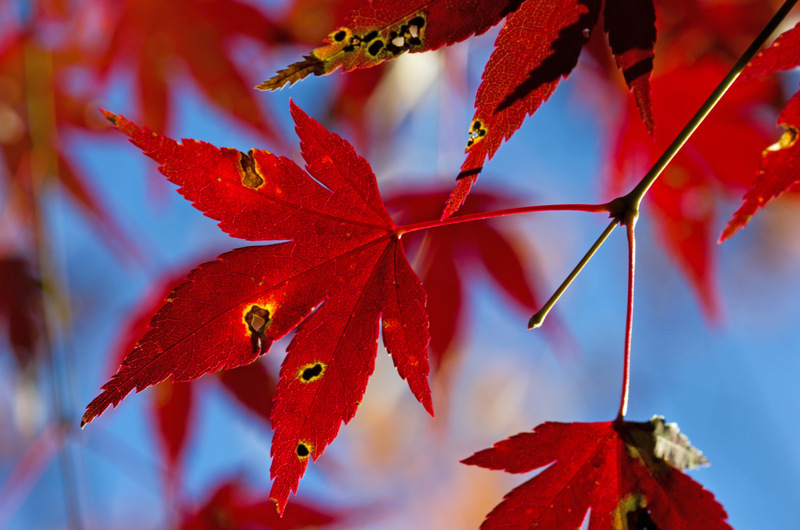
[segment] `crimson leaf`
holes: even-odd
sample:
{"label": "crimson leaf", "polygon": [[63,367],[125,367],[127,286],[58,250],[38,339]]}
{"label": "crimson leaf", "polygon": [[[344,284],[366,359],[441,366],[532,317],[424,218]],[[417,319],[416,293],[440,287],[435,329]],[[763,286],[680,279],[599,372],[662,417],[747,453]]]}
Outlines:
{"label": "crimson leaf", "polygon": [[151,328],[126,357],[118,372],[103,387],[103,392],[87,406],[82,426],[122,399],[133,389],[140,390],[171,377],[173,381],[189,381],[208,373],[248,364],[267,351],[273,341],[298,328],[282,366],[272,416],[274,427],[271,495],[281,512],[305,471],[309,457],[317,459],[337,434],[341,423],[353,418],[374,367],[379,325],[382,321],[383,341],[401,375],[424,407],[432,413],[426,348],[429,338],[424,290],[406,258],[394,224],[383,206],[372,170],[347,142],[326,130],[292,103],[292,111],[308,173],[289,160],[258,149],[245,153],[188,139],[181,143],[139,127],[122,117],[107,113],[107,117],[149,156],[162,164],[159,170],[180,187],[179,192],[232,236],[250,240],[287,240],[278,244],[238,248],[198,267],[176,288],[150,323]]}

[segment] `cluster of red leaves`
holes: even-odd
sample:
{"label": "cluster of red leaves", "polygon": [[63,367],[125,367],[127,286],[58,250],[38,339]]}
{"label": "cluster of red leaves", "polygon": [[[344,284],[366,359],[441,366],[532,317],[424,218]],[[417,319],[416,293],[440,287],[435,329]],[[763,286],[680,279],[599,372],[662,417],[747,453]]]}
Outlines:
{"label": "cluster of red leaves", "polygon": [[[402,232],[386,213],[370,168],[344,141],[292,106],[308,174],[288,160],[264,151],[240,152],[186,139],[182,144],[138,127],[122,117],[107,114],[110,120],[150,157],[162,164],[160,168],[186,198],[233,236],[254,240],[289,239],[287,243],[237,249],[197,268],[168,298],[141,339],[84,414],[83,425],[130,393],[171,378],[173,382],[190,381],[204,374],[250,363],[268,350],[271,342],[298,326],[297,334],[287,350],[275,396],[272,476],[275,480],[270,494],[282,513],[311,456],[316,459],[336,435],[341,422],[352,419],[374,365],[379,319],[386,348],[419,401],[431,412],[430,393],[426,382],[428,329],[424,290],[406,260],[399,236]],[[546,475],[556,474],[558,483],[538,478],[523,493],[513,494],[490,515],[487,525],[501,524],[526,506],[542,487],[556,495],[568,489],[585,490],[572,500],[579,509],[570,512],[580,523],[595,485],[614,480],[622,485],[594,504],[600,526],[606,517],[644,518],[669,527],[694,521],[701,527],[723,527],[725,515],[713,497],[679,471],[673,471],[665,454],[656,452],[658,426],[611,422],[600,424],[551,424],[542,427],[545,441],[521,436],[497,447],[505,454],[480,453],[466,462],[522,473],[563,458],[569,469],[553,466]],[[565,507],[545,504],[543,514],[561,521]],[[522,276],[513,266],[513,251],[501,244],[498,253],[512,259],[512,276]],[[531,292],[510,290],[511,295],[527,302]],[[415,197],[398,199],[398,204],[419,202]],[[555,453],[542,452],[541,447],[558,447]]]}
{"label": "cluster of red leaves", "polygon": [[[112,122],[161,165],[161,170],[193,204],[232,236],[250,240],[289,240],[282,244],[238,249],[200,266],[171,295],[100,395],[87,408],[84,425],[130,392],[169,379],[188,382],[206,373],[247,365],[268,351],[272,342],[297,327],[275,391],[272,496],[282,512],[312,456],[315,460],[355,412],[373,368],[380,320],[387,349],[418,400],[432,413],[427,377],[428,321],[425,292],[406,259],[397,226],[385,210],[369,167],[348,144],[293,107],[308,174],[286,159],[256,149],[247,154],[186,139],[182,145],[109,113]],[[273,89],[308,75],[371,66],[404,52],[428,51],[479,34],[506,18],[478,91],[466,159],[443,216],[450,216],[461,206],[484,163],[552,93],[561,79],[571,72],[601,17],[616,64],[633,92],[645,129],[629,114],[617,151],[617,181],[622,181],[627,152],[638,149],[657,157],[669,135],[650,142],[655,120],[667,131],[679,128],[698,105],[691,97],[667,104],[649,96],[656,33],[653,3],[612,0],[475,2],[470,5],[435,0],[408,5],[377,1],[356,4],[344,26],[330,33],[325,45],[261,86]],[[657,423],[610,422],[587,424],[545,424],[467,459],[466,463],[521,473],[556,463],[514,492],[488,516],[487,528],[521,521],[578,526],[591,506],[590,528],[657,525],[672,528],[726,528],[725,514],[713,497],[681,472],[685,467],[657,450]],[[775,85],[741,85],[723,104],[651,192],[668,248],[679,257],[712,314],[715,300],[710,280],[711,256],[707,248],[713,214],[709,197],[717,184],[742,186],[741,168],[750,164],[751,147],[766,137],[755,127],[732,141],[742,143],[736,157],[717,155],[719,135],[749,119],[756,103],[774,99]],[[430,307],[434,325],[433,352],[441,357],[452,341],[459,315],[442,301],[461,298],[461,279],[454,259],[458,245],[473,245],[490,275],[521,305],[533,307],[533,290],[525,280],[520,259],[505,237],[487,226],[441,229],[441,239],[427,242],[431,267],[423,266],[423,282],[431,286]],[[793,99],[779,119],[789,130],[777,148],[764,154],[760,176],[722,237],[729,237],[762,205],[797,182],[793,174],[798,105]],[[191,403],[189,385],[161,386],[158,415],[170,459],[177,461],[185,441],[185,419]],[[717,56],[676,73],[653,78],[656,94],[678,93],[681,85],[712,86],[726,71]],[[792,32],[750,66],[751,77],[798,65]],[[442,199],[425,194],[397,198],[394,207],[434,211]],[[213,518],[236,490],[228,483],[208,501]],[[129,11],[119,42],[137,38],[135,11]],[[241,119],[252,116],[252,108],[233,107],[226,95],[217,102]],[[250,520],[246,501],[237,502],[239,511],[225,516],[242,524]],[[154,86],[165,85],[155,69],[144,73]],[[166,105],[153,107],[162,122]],[[685,52],[676,38],[674,55]],[[676,103],[685,104],[686,114],[676,111]],[[150,56],[164,74],[164,62]],[[491,200],[477,197],[482,209]]]}
{"label": "cluster of red leaves", "polygon": [[617,64],[634,93],[643,119],[649,130],[653,127],[649,97],[649,79],[653,64],[653,49],[655,42],[655,12],[652,0],[635,2],[628,0],[567,0],[556,2],[540,2],[533,0],[484,0],[468,3],[454,3],[443,0],[407,2],[400,5],[387,0],[361,3],[350,12],[343,26],[330,33],[323,46],[263,83],[258,88],[273,90],[312,74],[325,75],[341,66],[345,71],[372,66],[396,57],[405,51],[418,52],[430,51],[485,32],[505,19],[505,23],[497,38],[494,52],[487,63],[475,102],[476,111],[468,131],[467,156],[458,176],[458,183],[446,205],[442,218],[449,217],[461,207],[484,164],[521,125],[527,116],[535,112],[552,94],[562,77],[566,77],[575,66],[582,48],[588,41],[602,13],[605,21],[604,28]]}
{"label": "cluster of red leaves", "polygon": [[[658,19],[652,2],[573,0],[545,3],[529,1],[476,2],[470,8],[483,15],[479,22],[448,10],[456,9],[443,1],[404,6],[402,11],[382,2],[336,2],[337,12],[329,7],[321,18],[330,22],[353,6],[342,26],[329,33],[326,43],[302,61],[261,85],[271,90],[310,74],[327,74],[342,65],[344,71],[376,65],[405,51],[418,52],[432,50],[482,32],[505,19],[476,96],[476,111],[470,125],[466,159],[442,218],[452,215],[463,203],[485,162],[553,92],[561,78],[567,76],[575,65],[584,44],[609,80],[615,78],[619,69],[634,95],[636,110],[630,109],[621,121],[611,173],[614,192],[642,176],[761,27],[771,12],[759,1],[699,3],[686,0],[658,3]],[[768,142],[770,134],[759,120],[759,106],[776,104],[779,100],[777,83],[761,81],[741,91],[735,102],[723,102],[650,193],[663,245],[689,279],[709,317],[718,315],[713,242],[717,217],[715,203],[739,192],[751,179],[751,170],[758,167],[757,154]],[[377,32],[374,40],[389,35],[424,10],[427,33],[423,34],[419,45],[407,46],[396,53],[369,54],[369,42],[357,39]],[[713,136],[712,128],[735,126],[745,134],[727,138],[732,148],[724,149],[701,140]],[[723,235],[725,239],[754,212],[760,193],[753,192]],[[656,22],[659,28],[658,61],[653,80],[653,104],[649,90],[656,38]],[[381,75],[377,73],[365,82],[349,77],[355,87],[375,86]],[[771,71],[790,68],[793,62],[788,56]],[[784,177],[778,187],[786,190],[792,182]],[[594,29],[601,22],[608,39]],[[767,66],[759,68],[758,77],[770,72]],[[336,35],[344,30],[346,38],[337,42]],[[644,129],[632,115],[641,114]],[[789,117],[783,114],[779,123],[788,124]],[[763,191],[773,197],[778,189]],[[677,104],[686,113],[674,111]]]}

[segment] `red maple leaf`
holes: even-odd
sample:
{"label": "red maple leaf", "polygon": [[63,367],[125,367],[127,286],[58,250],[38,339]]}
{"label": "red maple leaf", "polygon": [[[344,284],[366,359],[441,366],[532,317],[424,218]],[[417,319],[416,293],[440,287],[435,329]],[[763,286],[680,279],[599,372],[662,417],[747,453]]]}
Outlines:
{"label": "red maple leaf", "polygon": [[526,473],[547,466],[544,471],[507,494],[504,499],[487,517],[481,528],[579,528],[591,507],[589,529],[624,528],[661,528],[690,530],[729,529],[726,512],[708,491],[684,474],[681,470],[708,464],[701,453],[692,447],[674,424],[665,424],[662,417],[654,417],[650,422],[544,423],[529,433],[520,433],[464,460],[466,464],[513,473]]}
{"label": "red maple leaf", "polygon": [[276,245],[240,247],[192,271],[150,323],[151,327],[98,396],[88,406],[81,423],[85,425],[111,405],[116,406],[131,390],[139,390],[171,377],[173,381],[190,381],[207,373],[251,363],[277,339],[298,328],[282,366],[272,416],[274,427],[271,495],[282,511],[304,472],[310,457],[317,459],[336,435],[341,423],[353,418],[374,367],[380,320],[384,343],[398,370],[420,402],[432,414],[426,347],[429,339],[424,290],[407,261],[396,228],[382,204],[373,172],[346,141],[327,131],[292,103],[292,111],[308,173],[289,160],[258,149],[245,153],[188,139],[180,143],[139,127],[124,118],[107,113],[107,117],[150,157],[162,164],[159,170],[180,187],[179,192],[232,236],[248,240],[287,241]]}
{"label": "red maple leaf", "polygon": [[[457,2],[434,0],[401,3],[382,1],[364,2],[350,12],[344,25],[330,33],[324,46],[314,50],[301,61],[291,65],[257,87],[266,90],[275,90],[312,74],[325,75],[341,66],[344,71],[372,66],[393,58],[406,51],[419,52],[433,50],[484,32],[507,16],[507,20],[496,41],[496,48],[487,65],[476,98],[476,112],[469,129],[468,156],[461,168],[459,181],[448,202],[442,218],[449,217],[462,205],[485,162],[554,91],[561,78],[567,76],[575,66],[582,47],[588,40],[603,7],[603,0],[562,0],[548,3],[520,0]],[[608,0],[605,4],[605,26],[617,62],[634,94],[648,129],[652,129],[649,96],[649,83],[655,39],[655,14],[652,0],[632,3],[627,0]]]}
{"label": "red maple leaf", "polygon": [[186,510],[179,527],[183,530],[256,529],[290,530],[325,527],[341,521],[341,515],[324,511],[322,508],[296,501],[289,503],[281,517],[277,514],[271,501],[266,500],[257,492],[252,491],[239,480],[233,479],[222,482],[211,494],[201,507],[195,511]]}
{"label": "red maple leaf", "polygon": [[[164,455],[165,482],[169,491],[176,491],[180,482],[182,461],[192,435],[192,418],[194,414],[195,390],[193,382],[176,383],[165,381],[156,385],[151,395],[152,418],[159,443]],[[235,398],[235,402],[247,409],[271,428],[270,416],[276,383],[275,379],[261,362],[253,363],[217,373],[222,388]],[[128,323],[120,334],[118,342],[114,348],[112,374],[118,369],[129,352],[135,349],[139,338],[147,332],[149,322],[161,307],[174,286],[183,282],[168,274],[167,279],[158,282],[156,286],[150,289],[138,306],[130,315]]]}
{"label": "red maple leaf", "polygon": [[[743,203],[728,222],[720,237],[720,241],[724,241],[746,225],[759,209],[791,188],[800,181],[798,170],[800,163],[800,151],[797,145],[798,130],[800,129],[800,92],[797,92],[788,102],[778,118],[778,124],[785,128],[785,132],[778,142],[764,150],[756,178],[744,196]],[[749,79],[793,68],[800,65],[800,23],[783,34],[767,49],[759,53],[743,72],[740,78]]]}
{"label": "red maple leaf", "polygon": [[257,8],[235,0],[172,0],[165,2],[154,0],[132,0],[110,3],[105,0],[94,0],[113,12],[110,34],[104,43],[106,52],[97,60],[97,67],[104,75],[116,63],[133,63],[137,84],[136,88],[143,111],[143,121],[157,130],[165,130],[170,110],[170,100],[179,97],[174,94],[177,65],[184,64],[211,102],[243,124],[257,129],[271,137],[276,137],[270,120],[266,119],[249,82],[242,77],[232,59],[232,46],[235,39],[243,37],[271,43],[287,40],[286,34]]}

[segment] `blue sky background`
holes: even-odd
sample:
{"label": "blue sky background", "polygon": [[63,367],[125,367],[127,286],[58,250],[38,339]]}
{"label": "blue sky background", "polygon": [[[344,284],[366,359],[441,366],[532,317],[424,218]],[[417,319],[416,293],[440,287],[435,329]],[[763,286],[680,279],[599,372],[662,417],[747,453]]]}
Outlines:
{"label": "blue sky background", "polygon": [[[545,421],[606,421],[615,417],[619,395],[625,313],[626,251],[624,230],[617,231],[557,305],[557,315],[571,338],[557,346],[540,331],[525,330],[526,318],[483,280],[470,286],[469,323],[461,341],[463,361],[452,369],[452,394],[434,393],[434,407],[448,410],[432,421],[415,401],[380,349],[377,368],[358,415],[300,483],[300,496],[339,509],[361,510],[353,524],[366,528],[440,528],[449,521],[475,526],[508,489],[529,478],[470,468],[456,463],[475,451]],[[690,473],[724,505],[735,528],[800,528],[797,485],[800,472],[797,377],[800,372],[800,275],[797,200],[783,199],[761,213],[747,229],[716,249],[723,320],[710,326],[688,284],[659,243],[645,203],[637,228],[638,254],[629,420],[643,421],[658,413],[675,422],[713,465]],[[54,354],[66,388],[68,420],[77,425],[83,409],[111,374],[109,355],[125,322],[150,287],[165,275],[180,273],[244,243],[231,239],[172,190],[150,161],[119,134],[90,135],[69,135],[75,161],[85,170],[109,211],[147,256],[144,264],[115,256],[82,214],[56,191],[46,198],[54,259],[70,296],[72,327],[60,331]],[[512,191],[521,204],[608,201],[602,182],[609,135],[591,107],[592,76],[579,68],[486,167],[477,186]],[[164,507],[158,450],[148,415],[148,391],[134,395],[72,437],[68,446],[78,465],[77,483],[83,518],[89,527],[161,528],[175,516]],[[373,165],[382,191],[412,189],[435,182],[446,185],[458,171],[475,90],[494,38],[491,34],[441,53],[404,57],[395,68],[401,79],[450,62],[466,67],[466,79],[435,79],[409,114],[394,124],[403,134],[390,146],[356,147]],[[229,400],[213,382],[207,381],[197,407],[196,429],[185,466],[186,498],[200,500],[222,477],[241,474],[260,491],[268,492],[270,433]],[[582,213],[551,213],[502,220],[524,233],[526,252],[535,257],[536,282],[545,296],[552,292],[606,226],[605,216]],[[191,137],[238,148],[271,147],[210,107],[190,80],[183,80],[171,137]],[[0,523],[11,529],[64,527],[67,523],[61,469],[54,459],[15,510],[9,501],[0,501]],[[289,89],[260,95],[295,146],[288,108],[289,97],[313,116],[322,120],[326,99],[342,76],[308,79]],[[256,46],[243,42],[237,59],[253,84],[306,50],[264,57]],[[119,71],[100,105],[123,115],[131,109],[130,74]],[[284,352],[277,343],[263,361],[277,369]],[[0,481],[5,482],[17,460],[10,455],[0,462]],[[12,365],[3,361],[0,384],[14,384]],[[342,124],[326,123],[331,129],[348,137]],[[454,95],[452,83],[464,81],[467,87]],[[722,209],[723,218],[737,206],[733,201]],[[281,153],[300,161],[298,152]],[[2,399],[19,397],[7,390]],[[50,397],[39,397],[45,409]]]}

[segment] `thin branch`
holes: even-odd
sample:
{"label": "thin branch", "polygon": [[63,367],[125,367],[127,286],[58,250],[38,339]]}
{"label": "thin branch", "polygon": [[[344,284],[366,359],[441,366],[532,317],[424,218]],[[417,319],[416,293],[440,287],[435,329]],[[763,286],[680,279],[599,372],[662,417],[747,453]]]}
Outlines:
{"label": "thin branch", "polygon": [[736,80],[744,68],[754,57],[797,2],[797,0],[786,0],[781,7],[766,25],[700,108],[648,172],[630,193],[625,197],[632,201],[637,207],[647,192],[672,159],[679,151]]}
{"label": "thin branch", "polygon": [[634,294],[635,252],[635,218],[630,222],[626,223],[626,228],[628,243],[628,290],[626,323],[624,345],[624,353],[622,383],[622,389],[617,421],[622,421],[627,411],[629,393],[632,327]]}
{"label": "thin branch", "polygon": [[529,319],[528,325],[528,329],[532,329],[540,327],[543,323],[547,315],[554,305],[585,266],[614,230],[618,223],[617,219],[613,219],[589,250],[551,297],[538,312]]}

